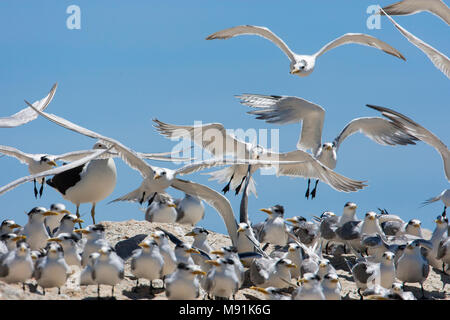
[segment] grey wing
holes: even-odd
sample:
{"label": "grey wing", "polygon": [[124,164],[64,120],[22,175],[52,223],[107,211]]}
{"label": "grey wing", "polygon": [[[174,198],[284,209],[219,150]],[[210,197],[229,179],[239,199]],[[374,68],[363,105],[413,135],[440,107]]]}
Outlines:
{"label": "grey wing", "polygon": [[396,3],[384,7],[382,12],[379,13],[384,16],[384,12],[389,15],[410,15],[418,13],[418,12],[427,11],[442,19],[444,21],[450,26],[450,9],[446,6],[444,2],[440,0],[403,0]]}
{"label": "grey wing", "polygon": [[220,158],[228,155],[237,156],[240,158],[249,158],[247,155],[248,144],[236,138],[231,133],[230,135],[221,123],[213,123],[189,126],[175,125],[162,122],[157,119],[152,119],[155,123],[154,126],[160,134],[172,139],[177,138],[188,138],[198,145],[205,149],[216,157]]}
{"label": "grey wing", "polygon": [[188,181],[176,178],[173,181],[171,185],[174,188],[182,191],[186,193],[197,197],[203,200],[215,209],[220,215],[225,223],[228,232],[234,246],[237,246],[237,224],[232,207],[228,199],[223,196],[219,193],[203,185]]}
{"label": "grey wing", "polygon": [[323,47],[316,53],[315,52],[315,57],[318,57],[324,53],[332,49],[345,44],[356,43],[362,45],[373,47],[381,50],[386,53],[406,61],[405,57],[397,50],[388,44],[372,36],[366,34],[358,33],[348,33],[330,42]]}
{"label": "grey wing", "polygon": [[[0,128],[10,128],[19,126],[27,123],[37,118],[38,115],[32,108],[28,107],[9,117],[0,118]],[[40,110],[44,110],[49,104],[52,100],[56,91],[57,83],[55,83],[51,89],[48,95],[42,99],[33,103],[33,106]]]}
{"label": "grey wing", "polygon": [[450,78],[450,59],[445,55],[411,33],[398,24],[398,23],[388,15],[386,15],[403,36],[411,43],[421,50],[431,61],[435,66],[437,68],[448,78]]}
{"label": "grey wing", "polygon": [[9,273],[9,267],[5,264],[0,264],[0,278],[3,277],[7,277]]}
{"label": "grey wing", "polygon": [[134,256],[131,261],[131,269],[133,272],[136,268],[136,259]]}
{"label": "grey wing", "polygon": [[361,221],[351,221],[347,222],[342,226],[336,229],[336,233],[341,239],[346,240],[352,240],[356,239],[360,237],[360,229],[359,227],[361,223]]}
{"label": "grey wing", "polygon": [[124,269],[121,269],[119,272],[119,277],[120,279],[124,279]]}
{"label": "grey wing", "polygon": [[427,278],[430,270],[430,265],[428,263],[424,263],[422,267],[422,274],[424,278]]}
{"label": "grey wing", "polygon": [[242,104],[255,108],[256,109],[247,113],[257,116],[256,119],[264,120],[268,123],[281,124],[302,123],[302,130],[297,143],[297,149],[305,150],[312,149],[314,154],[321,145],[321,140],[325,111],[322,107],[304,99],[292,96],[270,96],[251,94],[244,94],[237,97],[241,99]]}
{"label": "grey wing", "polygon": [[280,161],[303,161],[303,163],[289,164],[285,164],[281,163],[275,166],[277,174],[277,176],[286,176],[310,178],[315,178],[327,184],[335,190],[343,192],[354,192],[363,188],[366,186],[365,181],[359,181],[351,179],[339,174],[323,165],[322,163],[317,160],[310,154],[301,150],[290,151],[292,152],[283,153],[267,152],[260,157],[264,160],[276,159]]}
{"label": "grey wing", "polygon": [[14,157],[24,164],[31,164],[33,160],[33,155],[21,151],[15,148],[8,146],[0,145],[0,153],[13,157]]}
{"label": "grey wing", "polygon": [[25,102],[42,116],[47,119],[65,128],[70,130],[92,138],[100,140],[104,143],[109,147],[113,146],[115,150],[119,153],[123,161],[129,166],[133,169],[139,171],[141,175],[145,178],[153,178],[153,168],[146,162],[133,150],[127,147],[120,142],[116,140],[99,134],[93,131],[73,123],[61,117],[41,111],[35,108],[30,104],[26,100]]}
{"label": "grey wing", "polygon": [[338,150],[340,145],[347,137],[349,137],[355,133],[360,132],[375,142],[381,145],[400,145],[415,144],[415,141],[419,139],[411,135],[404,130],[403,127],[394,122],[378,117],[366,117],[364,118],[357,118],[348,123],[340,133],[334,140],[334,144]]}
{"label": "grey wing", "polygon": [[447,238],[447,239],[440,241],[437,252],[437,256],[436,257],[437,259],[441,259],[446,255],[447,251],[447,246],[450,245],[450,238]]}
{"label": "grey wing", "polygon": [[103,150],[98,150],[90,155],[79,160],[70,163],[65,165],[41,172],[37,174],[26,176],[18,179],[0,188],[0,195],[10,190],[15,188],[23,183],[51,175],[54,175],[68,170],[82,165],[90,161],[91,160],[96,158],[109,151],[109,149],[101,149]]}
{"label": "grey wing", "polygon": [[266,258],[262,258],[260,259],[256,259],[251,263],[249,273],[250,271],[250,279],[254,285],[260,285],[266,282],[266,281],[269,277],[268,273],[266,269],[270,266],[271,260],[265,259]]}
{"label": "grey wing", "polygon": [[450,181],[450,151],[447,147],[438,137],[428,130],[422,126],[411,119],[400,113],[394,110],[387,108],[379,106],[371,105],[365,105],[368,107],[376,110],[382,113],[382,115],[404,127],[408,132],[436,149],[440,154],[444,164],[444,171],[446,175],[448,181]]}
{"label": "grey wing", "polygon": [[269,40],[279,47],[288,57],[292,62],[295,62],[294,54],[284,42],[284,41],[266,27],[259,26],[245,25],[241,25],[219,31],[212,34],[207,37],[206,40],[221,39],[228,39],[236,36],[243,35],[257,35]]}
{"label": "grey wing", "polygon": [[358,263],[353,267],[352,272],[353,276],[360,282],[366,284],[368,279],[372,276],[374,271],[373,270],[369,270],[367,263]]}

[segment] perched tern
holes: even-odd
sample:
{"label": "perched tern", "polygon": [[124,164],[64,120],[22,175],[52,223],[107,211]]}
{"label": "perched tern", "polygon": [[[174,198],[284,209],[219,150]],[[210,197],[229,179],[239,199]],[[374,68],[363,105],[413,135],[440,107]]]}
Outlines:
{"label": "perched tern", "polygon": [[177,217],[176,222],[180,224],[187,224],[193,226],[195,226],[198,222],[204,218],[205,210],[202,201],[198,198],[189,194],[185,194],[185,198],[175,201],[177,213]]}
{"label": "perched tern", "polygon": [[147,239],[139,244],[140,249],[136,249],[132,256],[131,265],[131,271],[137,279],[136,288],[138,287],[140,278],[146,279],[150,281],[150,292],[153,288],[153,280],[158,279],[162,279],[163,275],[163,270],[164,260],[159,250],[158,244],[153,240]]}
{"label": "perched tern", "polygon": [[310,273],[306,273],[299,281],[303,284],[293,291],[292,296],[292,300],[325,300],[326,298],[324,294],[321,282],[320,276]]}
{"label": "perched tern", "polygon": [[25,281],[31,278],[34,270],[34,263],[31,257],[30,252],[30,248],[28,244],[24,242],[20,242],[17,247],[17,248],[7,254],[2,260],[0,266],[0,280],[9,283],[13,283],[22,282],[24,287]]}
{"label": "perched tern", "polygon": [[198,277],[200,275],[205,276],[206,272],[202,271],[198,266],[194,265],[188,265],[181,263],[176,266],[176,271],[170,274],[165,280],[165,285],[166,289],[165,291],[166,297],[170,300],[193,300],[198,298],[200,294],[200,285]]}
{"label": "perched tern", "polygon": [[92,279],[97,283],[98,287],[98,296],[100,296],[100,284],[108,285],[112,286],[111,296],[114,296],[114,286],[118,284],[124,277],[124,261],[118,256],[113,248],[109,246],[104,246],[98,251],[100,255],[93,266]]}
{"label": "perched tern", "polygon": [[150,222],[169,223],[174,223],[177,218],[177,209],[176,211],[177,206],[171,196],[165,193],[155,193],[155,196],[150,200],[151,202],[146,210],[145,215],[145,220]]}
{"label": "perched tern", "polygon": [[47,288],[58,287],[58,294],[60,293],[60,289],[66,282],[70,274],[70,269],[64,258],[64,252],[62,247],[58,242],[53,242],[48,246],[46,255],[42,258],[39,261],[34,272],[34,277],[36,280],[38,285],[42,287],[45,296],[45,289]]}

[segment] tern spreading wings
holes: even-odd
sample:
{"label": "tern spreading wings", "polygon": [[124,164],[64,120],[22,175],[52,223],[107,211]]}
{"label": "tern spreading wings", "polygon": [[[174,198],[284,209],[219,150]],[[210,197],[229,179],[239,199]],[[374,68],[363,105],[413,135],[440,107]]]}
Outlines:
{"label": "tern spreading wings", "polygon": [[[411,135],[404,131],[403,127],[391,121],[378,117],[371,117],[357,118],[350,121],[332,142],[322,143],[322,133],[325,114],[325,110],[320,106],[304,99],[291,96],[270,96],[254,94],[245,94],[237,96],[242,104],[255,108],[256,109],[247,113],[255,115],[257,119],[265,120],[267,123],[278,124],[289,124],[302,122],[302,128],[297,145],[297,149],[305,151],[311,150],[314,157],[329,169],[335,169],[337,161],[337,152],[342,142],[348,137],[355,133],[360,132],[379,144],[384,145],[401,145],[414,144],[415,136]],[[315,197],[318,180],[316,180],[315,186],[311,193],[312,198]],[[310,179],[308,180],[308,187],[306,193],[307,199],[309,196]]]}
{"label": "tern spreading wings", "polygon": [[[28,107],[23,109],[15,114],[9,117],[4,117],[0,118],[0,128],[10,128],[19,126],[27,123],[37,118],[38,115],[32,108]],[[52,100],[56,91],[57,83],[55,83],[46,97],[33,103],[33,106],[42,111],[47,107]]]}
{"label": "tern spreading wings", "polygon": [[381,114],[395,123],[405,128],[407,132],[416,137],[420,140],[433,147],[440,155],[443,161],[445,176],[450,183],[450,151],[446,145],[435,135],[431,132],[419,124],[415,122],[411,119],[400,113],[391,109],[379,106],[371,105],[366,105],[369,107],[383,113]]}
{"label": "tern spreading wings", "polygon": [[[176,175],[183,175],[216,166],[227,165],[231,163],[227,160],[214,159],[192,163],[176,170],[151,166],[140,157],[138,153],[114,139],[104,136],[75,124],[65,119],[52,114],[42,112],[33,107],[40,115],[57,124],[65,128],[102,141],[106,146],[114,148],[119,154],[122,159],[133,169],[138,171],[143,176],[143,181],[139,187],[131,192],[113,201],[137,201],[142,202],[153,199],[158,192],[163,192],[170,186],[186,193],[197,197],[203,200],[219,212],[225,223],[230,236],[235,244],[237,229],[233,211],[228,200],[217,192],[203,185],[189,181],[178,179]],[[243,160],[232,160],[233,164],[239,163],[245,166],[250,164],[265,165],[273,164],[273,161],[245,159]],[[294,161],[293,164],[300,162]]]}
{"label": "tern spreading wings", "polygon": [[406,60],[400,52],[386,43],[370,35],[357,33],[348,33],[328,43],[313,55],[301,55],[294,52],[285,44],[283,40],[266,27],[247,25],[242,25],[219,31],[208,36],[205,40],[222,39],[227,39],[241,35],[257,35],[269,40],[278,46],[287,56],[290,60],[290,73],[303,77],[309,75],[314,69],[317,58],[326,52],[332,49],[345,44],[355,43],[376,48],[396,57]]}
{"label": "tern spreading wings", "polygon": [[[432,62],[435,66],[437,68],[448,78],[450,78],[450,59],[445,55],[414,35],[405,29],[396,22],[388,15],[386,15],[389,19],[404,37],[410,42],[421,50]],[[381,9],[382,13],[384,11]]]}
{"label": "tern spreading wings", "polygon": [[[13,157],[19,160],[21,163],[26,164],[31,175],[48,170],[57,165],[56,161],[72,162],[83,158],[91,154],[96,152],[94,149],[73,151],[58,155],[46,154],[36,154],[26,153],[13,147],[0,145],[0,153]],[[138,153],[140,156],[146,159],[165,161],[181,161],[192,160],[189,158],[177,158],[169,157],[177,152],[155,153]],[[43,192],[43,188],[45,181],[45,177],[38,181],[41,185],[39,192],[36,187],[36,180],[34,180],[34,194],[36,198],[39,193],[40,198]],[[110,152],[109,155],[113,156],[117,156],[117,153]]]}
{"label": "tern spreading wings", "polygon": [[441,0],[403,0],[388,6],[384,7],[381,13],[383,16],[383,12],[389,15],[410,15],[425,11],[430,12],[444,21],[450,26],[450,8]]}
{"label": "tern spreading wings", "polygon": [[[356,191],[365,187],[364,182],[350,179],[339,174],[326,167],[309,154],[301,150],[297,150],[285,153],[278,153],[267,150],[260,146],[256,146],[250,143],[243,142],[227,132],[223,125],[219,123],[189,126],[183,126],[168,124],[155,119],[155,126],[160,133],[165,136],[171,138],[188,138],[211,153],[215,157],[223,157],[229,155],[241,160],[252,159],[273,161],[278,160],[278,164],[276,168],[277,175],[297,177],[315,178],[328,184],[337,191],[350,192]],[[212,175],[212,180],[219,180],[219,182],[228,181],[228,183],[222,191],[226,193],[230,187],[235,188],[236,194],[240,192],[241,187],[249,168],[245,165],[240,164],[236,164],[227,168],[208,174]],[[254,181],[250,180],[249,191],[256,194]],[[263,167],[263,165],[252,165],[251,169],[251,173]],[[291,163],[282,164],[286,161],[301,161],[301,163]]]}

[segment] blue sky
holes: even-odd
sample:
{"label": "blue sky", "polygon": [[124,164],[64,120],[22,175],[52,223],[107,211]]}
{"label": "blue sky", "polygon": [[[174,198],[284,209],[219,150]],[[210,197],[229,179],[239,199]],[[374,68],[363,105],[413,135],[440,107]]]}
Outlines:
{"label": "blue sky", "polygon": [[[34,101],[45,96],[56,80],[59,86],[54,99],[47,111],[105,135],[115,138],[139,152],[169,152],[175,144],[156,133],[152,125],[152,117],[174,124],[191,124],[197,120],[223,123],[226,128],[280,129],[280,151],[289,151],[295,148],[300,128],[299,124],[280,127],[257,120],[246,114],[247,107],[240,105],[234,95],[244,93],[253,93],[298,96],[314,102],[326,109],[323,139],[330,142],[351,119],[363,116],[379,116],[376,112],[366,107],[367,103],[390,107],[414,119],[448,143],[450,89],[448,80],[427,58],[422,52],[408,42],[385,17],[380,30],[366,28],[367,6],[374,4],[387,5],[393,1],[346,1],[344,6],[336,1],[123,1],[19,1],[5,0],[0,2],[0,94],[2,98],[1,116],[12,114],[24,107],[23,99]],[[431,147],[421,142],[415,146],[387,147],[378,145],[361,135],[353,135],[341,146],[336,171],[353,179],[368,180],[369,187],[355,193],[339,193],[321,182],[316,200],[305,200],[306,179],[255,175],[259,197],[249,199],[249,216],[254,223],[266,217],[258,209],[277,204],[285,205],[286,216],[302,215],[309,218],[328,209],[340,215],[346,201],[358,203],[358,215],[361,219],[366,211],[385,208],[407,220],[418,217],[426,228],[434,229],[433,219],[442,212],[442,203],[420,208],[420,202],[448,188],[440,155]],[[367,33],[389,43],[406,56],[406,62],[372,48],[355,45],[342,46],[321,56],[314,72],[305,78],[289,75],[289,60],[274,44],[255,36],[244,36],[224,41],[206,41],[204,37],[216,31],[241,24],[266,26],[284,39],[291,49],[299,53],[312,54],[328,42],[348,32]],[[39,118],[22,127],[0,130],[0,143],[31,153],[58,153],[91,148],[95,141]],[[138,187],[141,181],[140,174],[117,159],[118,182],[114,192],[97,206],[97,220],[144,220],[144,214],[136,203],[106,203]],[[13,218],[19,223],[27,223],[25,212],[38,205],[49,207],[54,202],[64,202],[70,211],[76,207],[63,199],[58,192],[47,186],[42,199],[34,200],[32,183],[26,183],[0,197],[0,219]],[[448,25],[430,14],[420,14],[395,18],[401,25],[445,54],[449,55]],[[29,173],[15,158],[1,157],[0,186]],[[207,206],[206,216],[200,225],[218,232],[227,232],[216,211]],[[66,27],[67,7],[74,4],[81,8],[81,30],[70,30]],[[208,181],[206,175],[195,174],[185,177],[220,191],[223,185]],[[238,216],[240,196],[227,195]],[[82,204],[81,211],[89,223],[90,204]],[[158,166],[177,167],[173,164],[150,162]],[[178,191],[168,190],[174,196],[182,196]]]}

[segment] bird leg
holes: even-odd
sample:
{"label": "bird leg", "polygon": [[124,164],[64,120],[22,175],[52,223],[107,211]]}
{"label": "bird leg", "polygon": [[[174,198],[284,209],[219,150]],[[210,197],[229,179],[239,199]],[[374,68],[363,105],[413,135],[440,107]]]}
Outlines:
{"label": "bird leg", "polygon": [[111,297],[114,297],[114,285],[112,286]]}
{"label": "bird leg", "polygon": [[361,293],[361,288],[357,288],[359,289],[357,291],[360,297],[360,300],[363,300],[363,295]]}
{"label": "bird leg", "polygon": [[316,180],[314,189],[312,190],[311,195],[311,199],[314,199],[316,195],[317,187],[319,180]]}
{"label": "bird leg", "polygon": [[[77,204],[76,207],[76,214],[77,218],[80,218],[79,209],[79,204]],[[82,227],[81,222],[78,223],[79,225],[80,230]]]}
{"label": "bird leg", "polygon": [[310,191],[310,179],[308,179],[307,190],[305,194],[305,196],[308,200],[309,197]]}
{"label": "bird leg", "polygon": [[447,206],[444,205],[444,210],[442,214],[443,217],[446,217],[446,212]]}
{"label": "bird leg", "polygon": [[244,183],[244,182],[246,178],[246,176],[244,176],[241,181],[241,182],[235,190],[235,195],[238,195],[243,183]]}
{"label": "bird leg", "polygon": [[93,224],[97,224],[95,222],[95,209],[96,203],[93,203],[91,210],[91,214],[93,222]]}
{"label": "bird leg", "polygon": [[149,292],[150,296],[153,292],[153,282],[154,281],[150,280]]}
{"label": "bird leg", "polygon": [[157,192],[155,192],[153,196],[148,200],[148,204],[147,204],[149,207],[154,200],[157,194]]}
{"label": "bird leg", "polygon": [[231,182],[234,176],[234,173],[233,173],[228,183],[222,190],[223,193],[225,194],[229,191]]}
{"label": "bird leg", "polygon": [[36,199],[37,199],[38,191],[36,187],[36,179],[33,179],[34,187],[34,194]]}
{"label": "bird leg", "polygon": [[140,205],[141,204],[144,202],[145,196],[145,190],[142,195],[142,197],[139,201]]}
{"label": "bird leg", "polygon": [[421,283],[421,289],[422,295],[421,299],[425,298],[425,294],[423,286],[423,283]]}
{"label": "bird leg", "polygon": [[139,283],[139,279],[136,279],[136,284],[134,289],[132,290],[135,292],[139,291],[138,290]]}
{"label": "bird leg", "polygon": [[46,288],[42,288],[43,290],[43,295],[45,295],[46,294],[45,289]]}
{"label": "bird leg", "polygon": [[23,284],[23,290],[25,293],[25,282],[21,283]]}
{"label": "bird leg", "polygon": [[46,177],[42,178],[41,185],[39,192],[39,196],[41,199],[42,195],[45,182],[45,178]]}
{"label": "bird leg", "polygon": [[58,287],[58,295],[60,295],[61,294],[60,287]]}
{"label": "bird leg", "polygon": [[328,254],[329,241],[326,243],[325,250],[325,254],[329,255]]}
{"label": "bird leg", "polygon": [[100,299],[100,284],[98,284],[97,293],[98,299]]}

